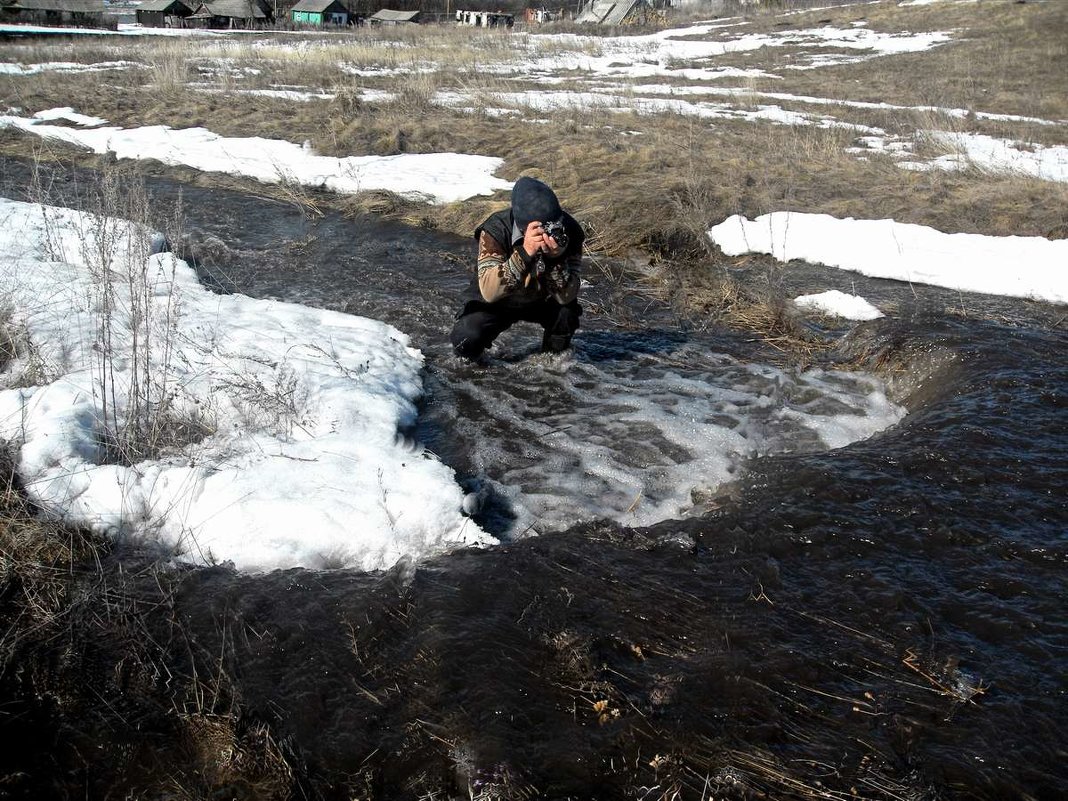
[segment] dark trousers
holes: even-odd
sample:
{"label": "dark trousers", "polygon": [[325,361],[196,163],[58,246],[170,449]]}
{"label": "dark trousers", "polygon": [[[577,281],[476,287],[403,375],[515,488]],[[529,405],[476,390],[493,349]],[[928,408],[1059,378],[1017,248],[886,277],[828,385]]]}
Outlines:
{"label": "dark trousers", "polygon": [[551,297],[544,300],[521,304],[510,304],[506,301],[488,303],[482,300],[468,300],[453,327],[450,338],[455,353],[463,358],[476,359],[502,333],[515,323],[521,321],[537,323],[544,329],[542,351],[558,353],[568,349],[573,334],[578,328],[582,309],[577,300],[563,306]]}

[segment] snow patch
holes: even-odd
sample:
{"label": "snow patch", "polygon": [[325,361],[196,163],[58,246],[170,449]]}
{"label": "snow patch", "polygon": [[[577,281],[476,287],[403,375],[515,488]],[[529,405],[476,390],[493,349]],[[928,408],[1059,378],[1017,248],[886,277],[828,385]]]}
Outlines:
{"label": "snow patch", "polygon": [[708,231],[710,237],[728,256],[752,252],[769,254],[783,262],[800,259],[876,277],[933,285],[963,291],[1038,299],[1058,303],[1068,303],[1068,241],[1016,236],[1001,237],[961,233],[944,233],[929,227],[886,220],[839,219],[825,214],[777,212],[751,220],[736,214]]}
{"label": "snow patch", "polygon": [[[169,253],[151,253],[149,233],[136,225],[69,210],[0,199],[0,293],[14,311],[9,325],[24,332],[30,350],[0,372],[0,437],[17,445],[17,469],[33,501],[56,518],[164,549],[179,560],[198,564],[228,562],[245,571],[300,566],[386,568],[404,556],[423,557],[454,547],[496,542],[460,512],[463,496],[452,471],[423,448],[399,435],[415,422],[422,356],[403,333],[382,322],[298,305],[214,294],[201,287],[192,268]],[[109,453],[107,431],[132,419],[138,406],[128,400],[135,385],[166,399],[176,416],[205,422],[201,441],[125,463]],[[107,253],[109,283],[103,282],[95,253]],[[35,386],[23,386],[29,352],[33,355]],[[106,346],[99,333],[107,320],[115,332]],[[107,350],[110,370],[101,370],[101,354]]]}
{"label": "snow patch", "polygon": [[111,126],[83,130],[41,124],[42,119],[0,115],[0,128],[9,127],[87,148],[97,153],[114,153],[118,159],[156,159],[168,165],[184,165],[208,172],[217,172],[253,178],[266,183],[289,183],[352,194],[369,190],[387,190],[414,199],[442,204],[509,189],[512,183],[493,176],[503,162],[500,158],[453,153],[407,154],[392,156],[353,156],[342,158],[319,156],[304,149],[302,144],[258,137],[225,137],[204,128],[174,129],[163,125],[127,129]]}
{"label": "snow patch", "polygon": [[885,316],[879,309],[860,296],[847,294],[837,290],[831,290],[822,293],[805,295],[795,298],[794,303],[801,308],[812,309],[830,315],[846,319],[861,321],[869,321]]}

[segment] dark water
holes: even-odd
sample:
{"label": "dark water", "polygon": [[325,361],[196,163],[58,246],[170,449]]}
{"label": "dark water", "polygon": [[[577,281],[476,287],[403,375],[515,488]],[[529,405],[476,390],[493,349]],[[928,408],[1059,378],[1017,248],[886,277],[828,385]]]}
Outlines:
{"label": "dark water", "polygon": [[[175,670],[224,671],[246,724],[269,723],[297,777],[299,798],[813,798],[958,799],[1060,798],[1066,781],[1068,626],[1065,615],[1068,347],[1059,309],[861,279],[812,268],[789,272],[790,290],[852,289],[897,313],[843,337],[840,356],[862,355],[883,373],[908,416],[868,438],[831,451],[805,420],[827,414],[861,419],[868,385],[850,376],[807,375],[771,367],[755,343],[682,322],[627,281],[591,273],[585,327],[572,358],[561,361],[531,354],[539,338],[530,328],[505,338],[488,368],[455,363],[442,344],[466,276],[469,241],[367,219],[307,218],[291,207],[244,195],[183,187],[190,250],[209,285],[364,314],[396,324],[427,354],[427,399],[417,436],[489,499],[481,522],[507,541],[497,549],[456,553],[379,574],[294,570],[249,577],[221,569],[193,571],[182,583],[174,614],[189,635],[172,653]],[[606,441],[608,466],[688,465],[663,409],[710,371],[737,393],[698,410],[751,443],[705,497],[690,475],[688,507],[649,526],[630,527],[622,503],[599,497],[610,483],[569,483],[568,472],[591,473],[559,439]],[[777,394],[778,415],[744,427],[763,407],[743,400]],[[658,502],[667,503],[680,473],[664,468]],[[19,166],[7,163],[4,192],[17,198]],[[526,418],[566,431],[539,437]],[[160,181],[149,187],[159,198],[173,195],[177,186]],[[538,500],[557,484],[563,508]],[[584,523],[563,525],[567,507]]]}

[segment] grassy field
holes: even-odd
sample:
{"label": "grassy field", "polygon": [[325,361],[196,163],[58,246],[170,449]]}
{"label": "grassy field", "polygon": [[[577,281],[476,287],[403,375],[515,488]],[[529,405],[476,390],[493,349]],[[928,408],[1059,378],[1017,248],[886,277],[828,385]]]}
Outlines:
{"label": "grassy field", "polygon": [[[626,51],[619,37],[511,34],[437,26],[330,36],[267,36],[204,39],[100,38],[75,43],[41,40],[6,48],[5,59],[25,64],[122,62],[126,68],[87,73],[50,71],[0,77],[0,102],[25,114],[65,105],[120,125],[204,126],[220,134],[307,141],[324,156],[460,151],[503,158],[502,178],[534,173],[549,180],[594,234],[593,245],[608,256],[642,252],[654,259],[693,259],[702,252],[703,228],[731,213],[754,215],[784,209],[924,223],[947,231],[1056,236],[1068,222],[1065,185],[1014,174],[909,172],[878,152],[863,160],[847,151],[867,125],[910,143],[920,157],[946,151],[923,132],[934,129],[1010,138],[1027,146],[1068,144],[1068,10],[1064,3],[937,3],[909,8],[887,1],[781,15],[756,13],[682,41],[727,42],[727,53],[689,58],[647,39]],[[927,50],[874,56],[872,51],[802,42],[733,50],[730,42],[744,36],[783,37],[784,33],[824,28],[850,30],[862,25],[873,32],[947,32],[947,42]],[[672,92],[689,103],[724,103],[741,113],[769,104],[813,118],[803,125],[748,118],[710,119],[683,111],[647,109],[640,102]],[[450,207],[394,208],[427,224],[468,231],[492,204],[477,200]],[[284,87],[330,95],[305,102],[250,93]],[[557,109],[539,108],[538,96],[553,92],[574,92],[575,101]],[[795,69],[815,54],[847,61],[817,69]],[[621,64],[642,66],[643,59],[660,63],[646,78],[627,74]],[[36,143],[4,137],[6,151],[27,153]],[[723,72],[698,81],[686,78],[693,67]],[[593,95],[609,98],[603,108],[587,108]],[[886,106],[829,105],[827,100]],[[992,118],[978,115],[1013,115],[1027,119]]]}
{"label": "grassy field", "polygon": [[[25,115],[64,105],[122,126],[206,127],[221,136],[261,136],[310,144],[318,154],[335,156],[459,152],[500,157],[505,180],[530,173],[548,180],[587,229],[595,258],[623,258],[695,312],[781,340],[785,332],[777,298],[724,283],[724,266],[737,265],[710,247],[703,232],[731,214],[754,215],[789,210],[925,224],[947,232],[1063,237],[1068,234],[1068,185],[969,161],[958,171],[902,169],[899,156],[862,138],[891,143],[920,163],[962,149],[953,136],[982,135],[1008,141],[1021,150],[1068,145],[1068,3],[940,2],[910,7],[889,1],[806,9],[812,3],[791,3],[789,14],[749,10],[746,16],[704,21],[664,42],[653,29],[621,32],[545,26],[532,33],[426,26],[335,34],[269,34],[210,38],[96,37],[78,41],[31,40],[6,47],[5,60],[25,66],[0,78],[0,103]],[[359,197],[296,198],[467,234],[489,212],[507,204],[506,194],[431,207],[373,191]],[[0,130],[3,151],[47,159],[100,162],[53,143]],[[204,184],[247,185],[247,180],[207,174],[190,178]],[[102,71],[82,72],[46,68],[57,61],[96,66]],[[930,48],[899,44],[923,35],[940,42]],[[291,186],[271,189],[291,197],[304,193]],[[874,45],[849,39],[857,30],[872,38]],[[161,171],[162,165],[142,162],[137,169]]]}

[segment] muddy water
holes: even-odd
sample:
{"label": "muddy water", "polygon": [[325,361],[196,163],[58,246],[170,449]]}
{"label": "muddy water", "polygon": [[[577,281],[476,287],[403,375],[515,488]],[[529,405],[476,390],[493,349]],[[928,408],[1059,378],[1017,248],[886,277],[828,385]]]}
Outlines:
{"label": "muddy water", "polygon": [[[427,354],[427,397],[418,436],[488,499],[481,521],[508,542],[497,549],[453,554],[379,575],[294,570],[253,577],[218,569],[192,572],[182,585],[176,612],[193,638],[172,654],[175,668],[215,669],[219,653],[247,723],[270,723],[306,797],[672,798],[1057,798],[1065,785],[1067,623],[1064,615],[1068,469],[1068,338],[1047,308],[857,279],[857,292],[897,308],[897,316],[846,336],[841,350],[869,354],[889,369],[894,398],[910,410],[896,425],[876,388],[863,377],[778,370],[743,340],[686,327],[627,283],[591,278],[590,306],[574,356],[561,360],[532,355],[538,336],[528,328],[504,338],[487,368],[457,364],[442,344],[466,276],[469,242],[369,220],[308,219],[292,208],[248,196],[184,187],[190,242],[206,281],[221,288],[368,314],[396,324]],[[851,289],[854,280],[811,268],[790,275],[798,290]],[[828,450],[835,436],[858,438],[827,420],[850,423],[881,418],[888,426],[859,442]],[[595,464],[566,444],[582,438],[602,448]],[[694,391],[697,375],[716,371],[715,393]],[[625,478],[636,474],[654,498],[632,496]],[[694,477],[704,469],[731,481],[706,488]],[[160,181],[151,190],[164,197],[178,188]],[[567,509],[587,521],[566,529]]]}

